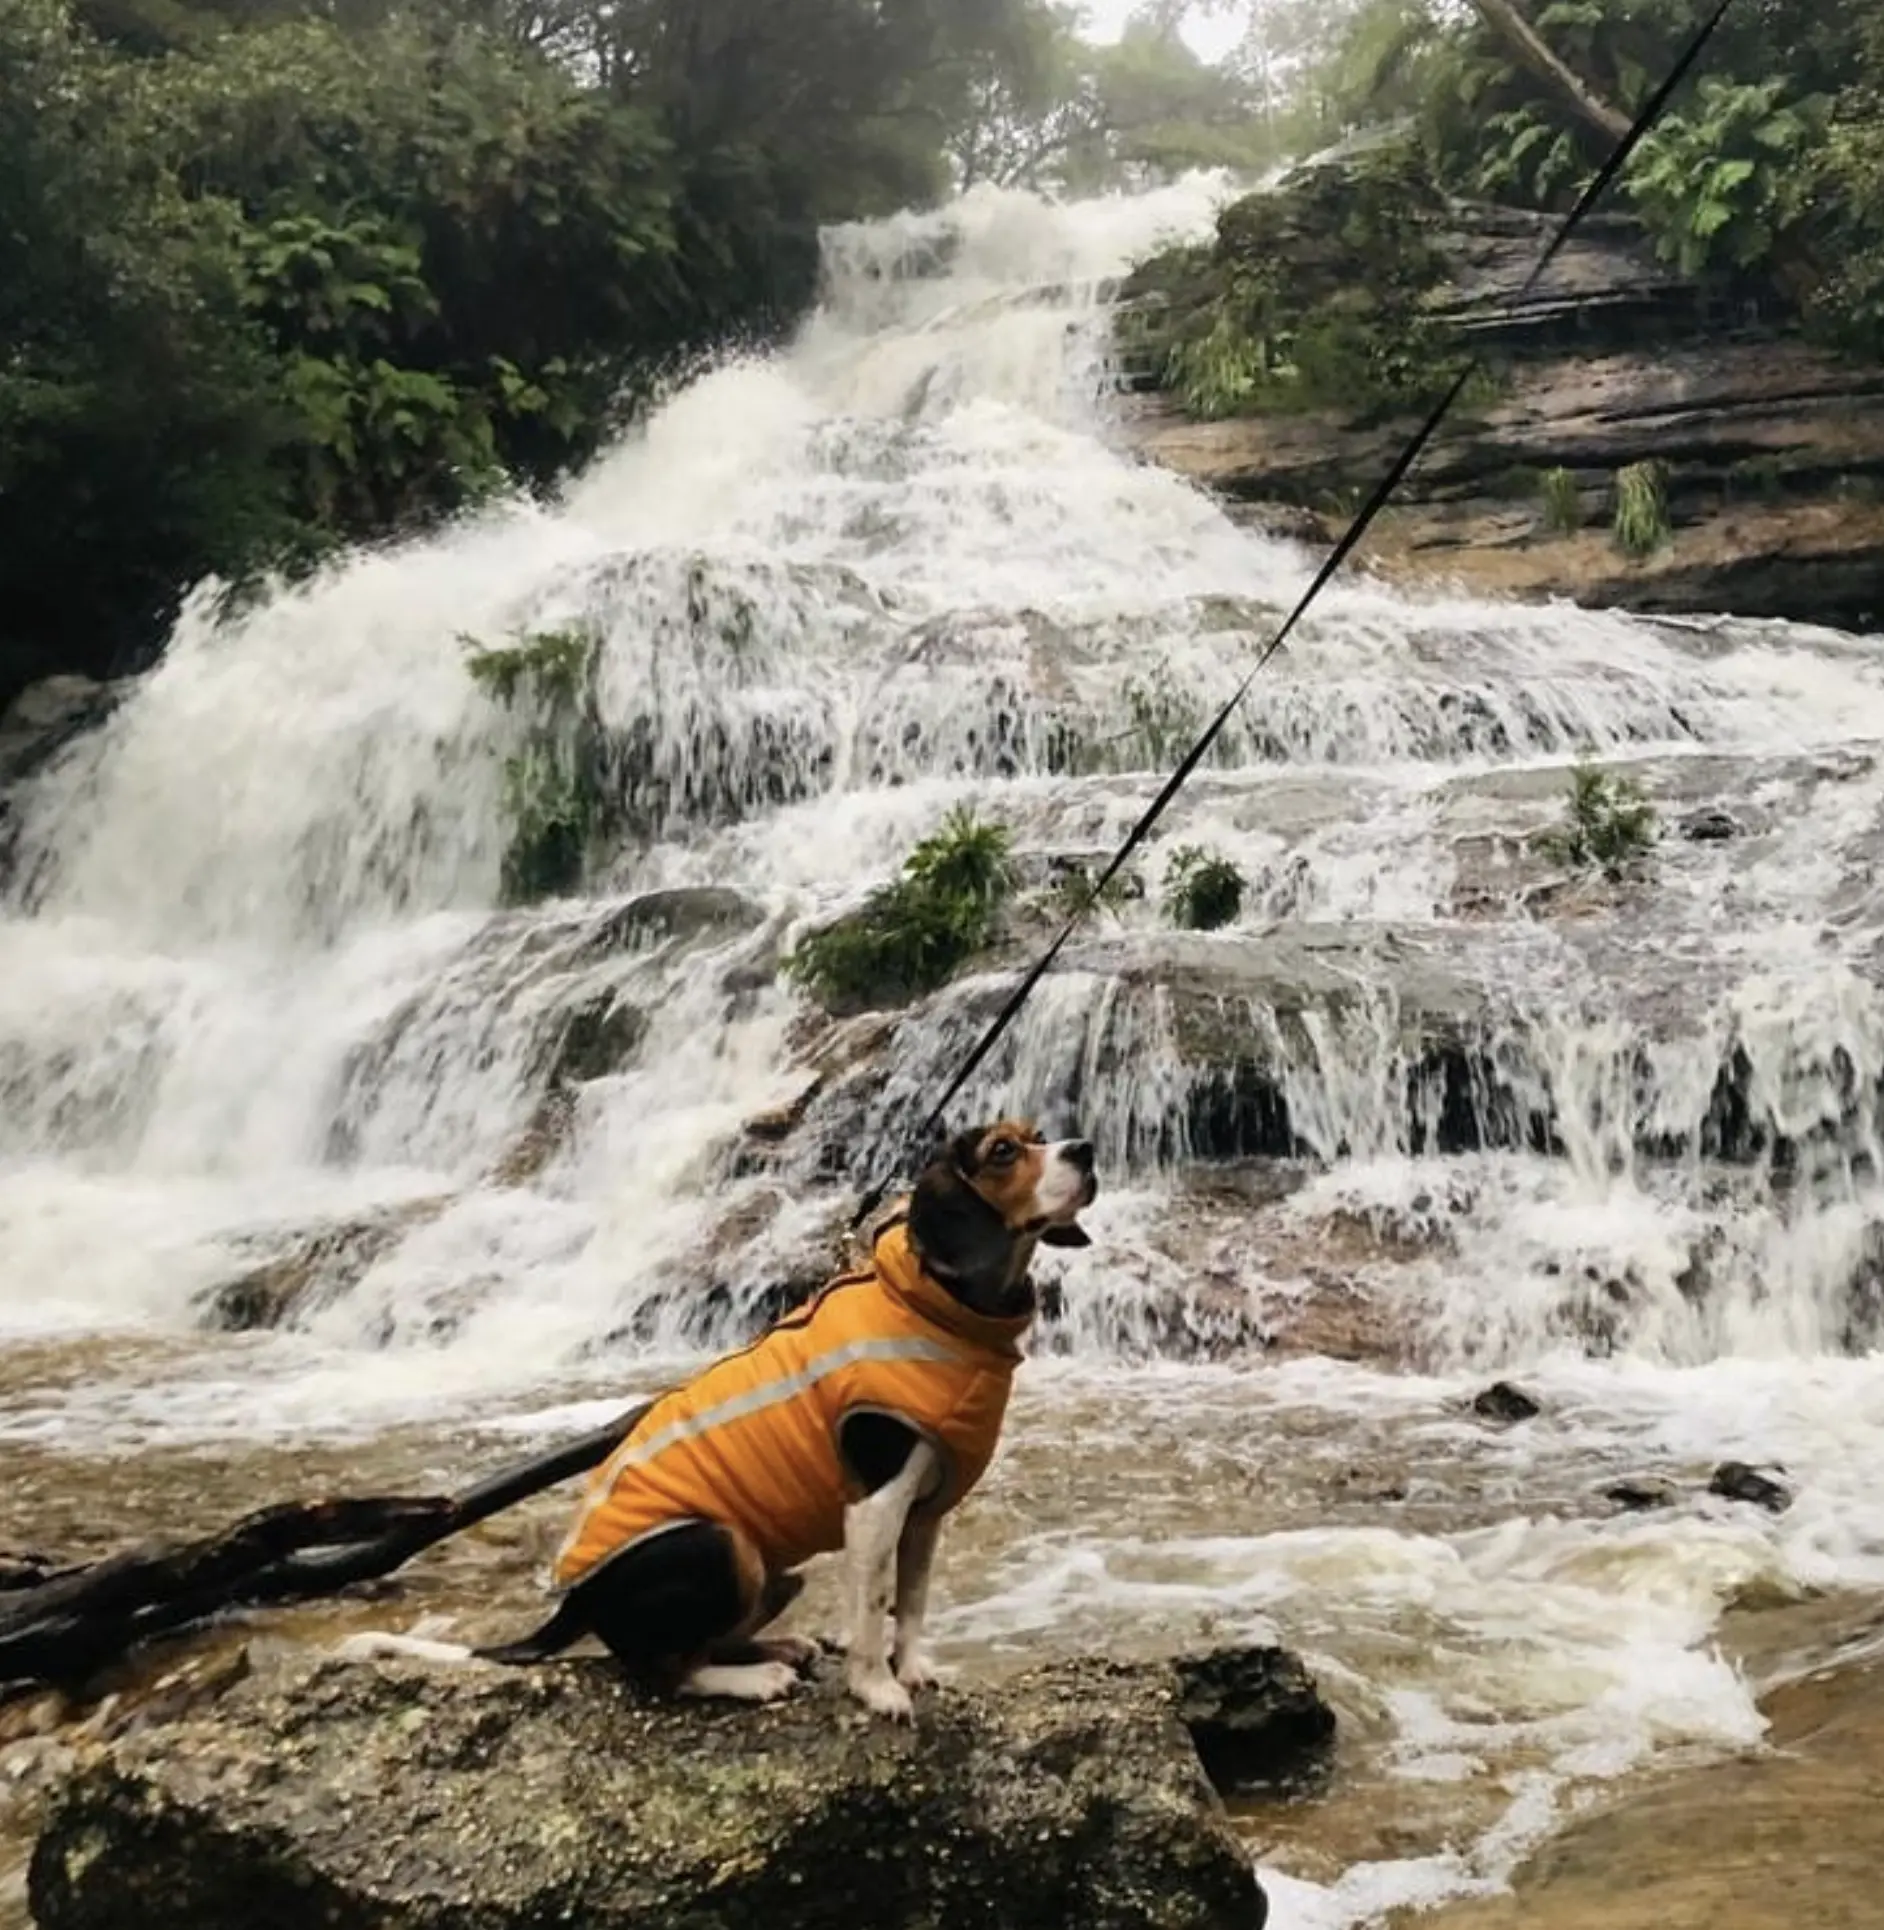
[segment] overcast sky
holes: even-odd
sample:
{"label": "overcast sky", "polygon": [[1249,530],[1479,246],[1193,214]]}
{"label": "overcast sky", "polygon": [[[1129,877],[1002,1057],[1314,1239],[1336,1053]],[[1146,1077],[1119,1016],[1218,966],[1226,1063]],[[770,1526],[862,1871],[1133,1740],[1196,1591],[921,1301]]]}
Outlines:
{"label": "overcast sky", "polygon": [[[1241,24],[1235,13],[1188,22],[1185,36],[1206,58],[1215,58],[1230,48],[1241,34]],[[1126,19],[1134,9],[1135,0],[1085,0],[1090,38],[1102,41],[1116,39]]]}

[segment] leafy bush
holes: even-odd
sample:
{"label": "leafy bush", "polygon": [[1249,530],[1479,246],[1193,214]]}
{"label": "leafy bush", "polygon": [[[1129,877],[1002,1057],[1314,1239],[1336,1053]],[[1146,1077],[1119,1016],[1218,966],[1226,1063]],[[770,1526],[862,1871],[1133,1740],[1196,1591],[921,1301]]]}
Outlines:
{"label": "leafy bush", "polygon": [[1223,855],[1193,845],[1176,849],[1167,866],[1164,883],[1166,915],[1180,928],[1202,931],[1216,930],[1233,922],[1240,913],[1247,883],[1239,869]]}
{"label": "leafy bush", "polygon": [[1553,860],[1579,870],[1598,870],[1613,882],[1620,879],[1652,848],[1657,836],[1656,816],[1643,791],[1632,779],[1604,772],[1586,756],[1574,768],[1563,826],[1541,833],[1537,843]]}
{"label": "leafy bush", "polygon": [[524,709],[529,715],[522,746],[504,765],[504,807],[512,831],[501,868],[504,900],[516,905],[575,890],[581,882],[593,844],[609,825],[605,743],[590,695],[597,642],[591,635],[570,630],[527,634],[510,645],[487,647],[467,637],[466,668],[476,683],[506,709]]}
{"label": "leafy bush", "polygon": [[0,7],[0,609],[0,709],[24,681],[63,668],[104,675],[137,663],[172,617],[183,588],[206,573],[234,579],[290,536],[294,527],[276,461],[292,431],[263,342],[243,307],[242,288],[218,212],[187,203],[150,157],[134,79],[78,30],[59,0],[14,0]]}
{"label": "leafy bush", "polygon": [[806,938],[785,961],[785,971],[835,1011],[902,1003],[937,988],[994,939],[1002,910],[1012,890],[1009,831],[1003,824],[978,819],[968,807],[958,807],[910,853],[898,878],[872,892],[859,911]]}
{"label": "leafy bush", "polygon": [[1672,533],[1665,493],[1666,468],[1660,462],[1651,460],[1626,466],[1616,472],[1612,532],[1617,546],[1631,558],[1645,558],[1670,540]]}
{"label": "leafy bush", "polygon": [[1803,162],[1823,145],[1828,103],[1821,99],[1787,100],[1794,83],[1783,75],[1747,85],[1710,75],[1698,81],[1691,107],[1669,113],[1642,142],[1628,175],[1628,192],[1654,236],[1658,253],[1690,276],[1716,266],[1752,267],[1768,261],[1779,242],[1809,211],[1810,172]]}
{"label": "leafy bush", "polygon": [[1580,496],[1575,479],[1567,469],[1559,466],[1547,472],[1542,479],[1541,490],[1544,523],[1547,530],[1556,535],[1572,535],[1582,526],[1582,512]]}

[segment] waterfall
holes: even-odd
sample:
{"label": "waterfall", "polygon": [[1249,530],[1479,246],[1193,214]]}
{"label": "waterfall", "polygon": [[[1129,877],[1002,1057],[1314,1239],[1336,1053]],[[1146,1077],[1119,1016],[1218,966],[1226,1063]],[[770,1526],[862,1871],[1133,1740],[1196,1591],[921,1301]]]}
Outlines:
{"label": "waterfall", "polygon": [[[330,1348],[407,1352],[410,1377],[496,1393],[653,1336],[695,1345],[739,1332],[817,1252],[853,1184],[896,1148],[1008,982],[983,971],[887,1025],[822,1084],[784,1146],[756,1155],[742,1126],[804,1085],[808,1013],[775,967],[796,933],[863,895],[953,803],[1000,815],[1036,864],[1105,852],[1306,578],[1304,554],[1236,531],[1204,496],[1108,445],[1105,301],[1120,272],[1157,238],[1202,232],[1224,184],[1202,176],[1160,195],[1058,206],[1008,191],[827,236],[827,300],[787,353],[725,364],[684,389],[548,507],[508,503],[428,539],[353,557],[231,614],[205,588],[141,687],[29,787],[0,945],[0,1237],[34,1264],[0,1277],[0,1329],[186,1331],[215,1315],[214,1284],[315,1230],[406,1207],[350,1286],[287,1313]],[[1766,624],[1678,624],[1388,592],[1354,579],[1328,594],[1162,827],[1140,901],[1096,922],[962,1102],[1042,1111],[1094,1135],[1125,1222],[1203,1161],[1296,1161],[1299,1219],[1359,1184],[1417,1195],[1435,1162],[1482,1169],[1406,1315],[1428,1361],[1497,1361],[1563,1339],[1680,1362],[1739,1347],[1812,1353],[1870,1345],[1884,1300],[1877,1145],[1884,1060],[1870,876],[1884,679],[1850,640]],[[505,909],[506,775],[527,725],[466,670],[468,650],[554,629],[590,640],[591,699],[623,825],[616,858],[579,898]],[[1628,760],[1663,806],[1656,880],[1611,906],[1554,917],[1513,886],[1579,749]],[[1239,933],[1159,935],[1162,858],[1197,841],[1227,852],[1252,882]],[[568,1036],[605,1025],[616,1049],[545,1127],[545,1088]],[[1059,1338],[1076,1352],[1143,1343],[1142,1323],[1077,1319]],[[1740,821],[1730,842],[1685,842],[1680,818],[1716,804]],[[153,1243],[146,1218],[160,1188],[189,1204]],[[697,908],[672,928],[635,914],[660,893]],[[138,1267],[95,1263],[109,1240],[141,1248]]]}
{"label": "waterfall", "polygon": [[[508,502],[229,609],[204,585],[155,670],[17,794],[0,958],[0,1444],[51,1456],[372,1439],[405,1425],[551,1430],[738,1336],[826,1275],[845,1221],[1052,928],[1046,886],[1111,851],[1310,577],[1314,557],[1239,529],[1201,492],[1119,450],[1105,306],[1123,271],[1160,238],[1204,235],[1227,184],[1202,176],[1156,194],[1060,206],[1007,190],[827,236],[825,301],[788,350],[724,363],[682,388],[550,504]],[[961,1099],[960,1118],[1022,1110],[1095,1139],[1103,1173],[1088,1252],[1042,1256],[1044,1314],[980,1549],[939,1612],[945,1641],[989,1647],[1286,1624],[1364,1721],[1382,1787],[1449,1781],[1476,1849],[1358,1864],[1334,1889],[1286,1888],[1296,1930],[1489,1883],[1548,1823],[1563,1782],[1619,1773],[1665,1740],[1734,1747],[1760,1731],[1745,1681],[1709,1644],[1728,1604],[1884,1576],[1878,1345],[1884,1338],[1884,663],[1873,642],[1800,627],[1396,594],[1350,573],[1271,664],[1144,854],[1138,894],[1094,916]],[[964,803],[1009,825],[1027,906],[1004,948],[908,1010],[825,1021],[779,966],[799,939],[893,874],[910,847]],[[581,646],[583,723],[614,826],[606,861],[563,896],[507,903],[506,859],[539,716],[470,672],[470,656],[552,632]],[[1585,750],[1641,782],[1662,830],[1642,879],[1592,888],[1540,846]],[[1620,1523],[1590,1500],[1602,1478],[1732,1455],[1784,1459],[1800,1500],[1782,1521],[1689,1510]],[[1247,880],[1241,918],[1212,934],[1172,931],[1160,904],[1167,863],[1188,844],[1221,851]],[[1491,1434],[1462,1406],[1475,1378],[1517,1371],[1554,1403],[1535,1431]]]}

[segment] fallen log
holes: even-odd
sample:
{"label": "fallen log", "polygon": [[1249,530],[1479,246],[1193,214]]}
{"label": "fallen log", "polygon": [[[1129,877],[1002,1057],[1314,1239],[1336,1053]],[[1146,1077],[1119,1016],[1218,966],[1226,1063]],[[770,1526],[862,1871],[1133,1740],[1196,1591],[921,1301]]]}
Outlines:
{"label": "fallen log", "polygon": [[392,1572],[449,1537],[602,1462],[654,1403],[648,1401],[577,1440],[496,1473],[458,1496],[335,1498],[274,1505],[249,1514],[221,1534],[186,1543],[133,1549],[11,1588],[0,1598],[0,1697],[46,1685],[74,1688],[105,1664],[158,1637],[175,1634],[230,1612],[327,1597]]}

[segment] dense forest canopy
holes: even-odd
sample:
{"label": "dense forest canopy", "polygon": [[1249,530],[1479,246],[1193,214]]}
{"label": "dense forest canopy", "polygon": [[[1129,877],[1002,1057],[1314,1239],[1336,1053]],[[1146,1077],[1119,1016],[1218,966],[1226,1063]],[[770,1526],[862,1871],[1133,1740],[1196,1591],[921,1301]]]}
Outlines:
{"label": "dense forest canopy", "polygon": [[[1700,0],[1149,0],[1111,45],[1083,39],[1079,11],[1051,0],[0,0],[0,700],[45,669],[121,667],[151,649],[189,582],[304,565],[337,545],[417,526],[502,487],[541,487],[586,457],[682,358],[731,341],[767,339],[801,313],[815,291],[819,224],[927,202],[980,182],[1089,193],[1218,165],[1248,176],[1356,133],[1384,140],[1434,190],[1561,208],[1692,31]],[[1832,338],[1867,355],[1884,350],[1884,0],[1739,0],[1707,66],[1635,165],[1623,194],[1673,260],[1751,277]],[[1215,64],[1192,51],[1186,20],[1213,11],[1237,44]]]}

